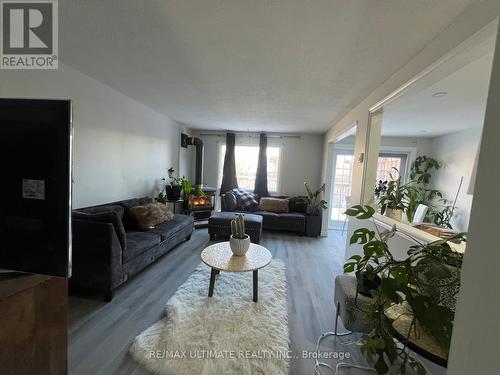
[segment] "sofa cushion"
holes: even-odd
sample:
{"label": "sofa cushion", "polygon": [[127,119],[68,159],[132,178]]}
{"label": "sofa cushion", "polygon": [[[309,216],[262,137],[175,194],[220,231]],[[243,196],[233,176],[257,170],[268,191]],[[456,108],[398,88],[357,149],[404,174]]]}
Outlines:
{"label": "sofa cushion", "polygon": [[154,228],[147,230],[147,233],[153,233],[157,234],[161,236],[161,240],[164,241],[173,236],[177,232],[181,230],[187,226],[192,226],[194,221],[193,217],[189,215],[181,215],[175,214],[172,220],[156,225]]}
{"label": "sofa cushion", "polygon": [[159,224],[173,219],[173,214],[164,204],[158,203],[149,203],[142,206],[136,206],[131,208],[130,211],[136,220],[139,226],[143,230],[150,229]]}
{"label": "sofa cushion", "polygon": [[284,199],[268,197],[264,197],[260,199],[259,208],[259,209],[263,211],[267,211],[279,213],[284,213],[289,212],[289,201],[288,199]]}
{"label": "sofa cushion", "polygon": [[295,230],[298,228],[305,228],[305,215],[300,213],[277,213],[265,211],[258,211],[254,213],[263,217],[264,228],[280,229],[287,230]]}
{"label": "sofa cushion", "polygon": [[145,252],[149,250],[155,246],[160,244],[161,240],[160,236],[154,233],[137,231],[127,232],[127,245],[126,249],[122,251],[122,257],[123,263],[126,263]]}
{"label": "sofa cushion", "polygon": [[123,218],[125,209],[121,206],[116,204],[111,204],[107,205],[93,206],[84,208],[76,209],[75,211],[81,212],[89,214],[94,214],[106,212],[113,211],[117,212],[120,218]]}
{"label": "sofa cushion", "polygon": [[124,212],[123,207],[110,205],[108,206],[103,206],[89,207],[87,208],[74,210],[72,217],[75,219],[99,222],[110,223],[112,224],[122,249],[126,249],[126,234],[122,219]]}
{"label": "sofa cushion", "polygon": [[130,209],[136,206],[144,205],[152,202],[152,199],[148,197],[144,197],[142,198],[137,198],[121,201],[116,203],[124,208],[125,212],[123,218],[123,222],[124,226],[127,231],[132,230],[138,230],[140,229],[136,220],[132,214]]}
{"label": "sofa cushion", "polygon": [[221,203],[223,211],[233,211],[237,209],[238,208],[238,204],[237,199],[233,192],[229,191],[222,195],[222,199]]}

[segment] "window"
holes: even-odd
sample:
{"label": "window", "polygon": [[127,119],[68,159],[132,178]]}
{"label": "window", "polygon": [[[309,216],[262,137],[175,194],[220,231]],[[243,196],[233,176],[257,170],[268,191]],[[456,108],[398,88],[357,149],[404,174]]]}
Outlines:
{"label": "window", "polygon": [[408,154],[394,153],[380,153],[378,158],[377,173],[377,181],[381,180],[383,181],[390,180],[390,173],[392,173],[393,177],[398,178],[397,173],[392,168],[397,168],[402,178],[402,181],[404,181],[406,172],[406,166],[408,158]]}
{"label": "window", "polygon": [[[258,161],[259,147],[257,146],[237,145],[235,148],[236,173],[239,187],[252,191],[254,188]],[[279,184],[279,174],[280,148],[276,146],[267,146],[267,170],[268,190],[271,192],[278,192]],[[220,148],[219,163],[219,171],[218,186],[220,187],[222,180],[222,173],[226,146],[222,145]]]}

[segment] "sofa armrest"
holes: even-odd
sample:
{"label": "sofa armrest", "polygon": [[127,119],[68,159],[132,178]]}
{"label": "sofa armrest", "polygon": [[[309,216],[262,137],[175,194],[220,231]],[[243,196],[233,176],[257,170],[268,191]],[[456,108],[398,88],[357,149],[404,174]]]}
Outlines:
{"label": "sofa armrest", "polygon": [[122,249],[113,225],[112,223],[108,223],[74,219],[73,222],[73,248],[72,275],[70,282],[75,285],[91,289],[96,289],[105,293],[114,289],[121,283]]}
{"label": "sofa armrest", "polygon": [[107,260],[117,257],[121,258],[122,249],[115,230],[112,223],[108,223],[85,220],[73,220],[73,249],[74,255],[78,255],[87,258]]}

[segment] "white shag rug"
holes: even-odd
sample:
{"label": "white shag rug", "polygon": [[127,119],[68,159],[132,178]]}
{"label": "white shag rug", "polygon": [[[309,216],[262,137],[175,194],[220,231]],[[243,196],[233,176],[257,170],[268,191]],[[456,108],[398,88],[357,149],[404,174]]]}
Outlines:
{"label": "white shag rug", "polygon": [[164,317],[135,338],[130,351],[134,359],[155,374],[167,375],[198,374],[210,375],[219,374],[263,374],[276,375],[288,373],[289,333],[288,329],[285,266],[281,260],[274,258],[269,265],[259,271],[259,294],[257,303],[252,302],[252,272],[240,273],[221,272],[217,277],[213,297],[207,297],[210,275],[210,268],[204,264],[200,264],[195,271],[167,303]]}

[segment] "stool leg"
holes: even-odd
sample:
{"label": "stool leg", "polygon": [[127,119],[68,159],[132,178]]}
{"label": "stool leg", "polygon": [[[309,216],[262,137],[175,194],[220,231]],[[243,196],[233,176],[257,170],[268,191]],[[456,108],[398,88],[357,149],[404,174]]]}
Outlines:
{"label": "stool leg", "polygon": [[[368,371],[376,373],[376,370],[372,368],[348,363],[346,362],[340,362],[336,364],[335,368],[326,363],[318,361],[319,355],[319,348],[322,341],[325,337],[332,336],[338,336],[337,332],[326,332],[321,334],[317,341],[316,350],[316,354],[314,370],[314,375],[322,375],[321,367],[325,367],[332,371],[334,374],[338,375],[340,367],[347,368],[354,368]],[[341,335],[350,334],[351,332],[347,333],[339,334]]]}
{"label": "stool leg", "polygon": [[347,331],[340,333],[338,333],[337,326],[338,328],[338,323],[340,307],[340,302],[337,302],[336,310],[335,325],[333,336],[343,336],[348,335],[352,333],[352,331]]}
{"label": "stool leg", "polygon": [[317,341],[316,350],[316,354],[314,370],[314,375],[322,375],[321,367],[325,367],[332,371],[334,374],[339,375],[339,368],[354,368],[358,369],[377,373],[373,368],[352,364],[345,362],[340,362],[336,364],[335,368],[326,363],[318,361],[319,355],[319,348],[322,341],[325,337],[331,336],[335,336],[335,337],[348,335],[352,333],[351,331],[341,332],[343,333],[338,333],[338,321],[340,313],[340,302],[337,302],[336,304],[335,325],[334,332],[326,332],[321,334]]}

